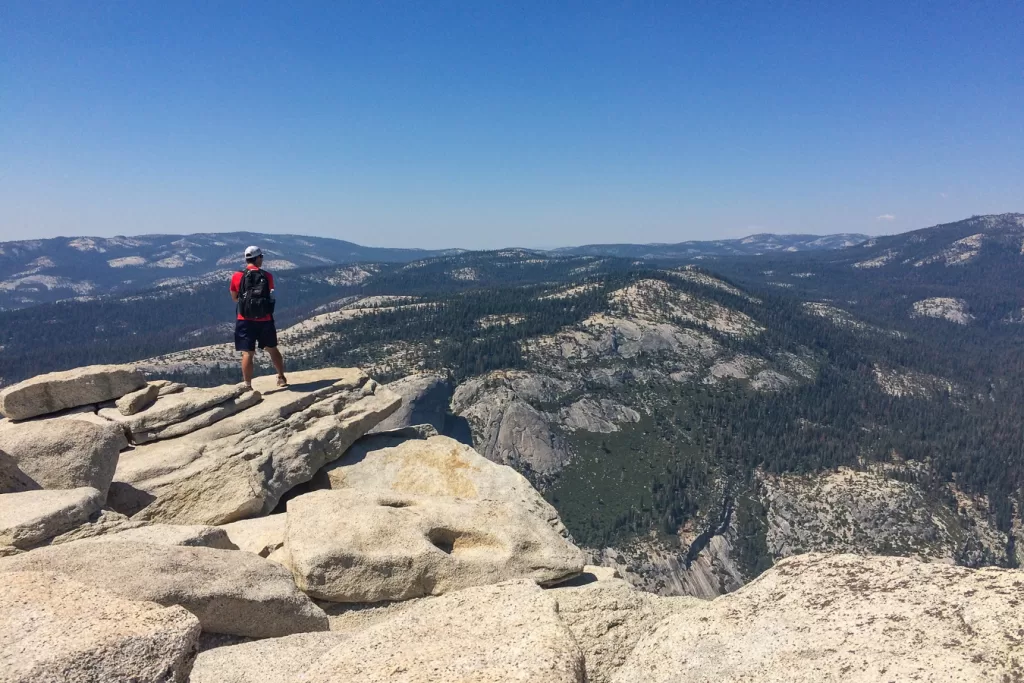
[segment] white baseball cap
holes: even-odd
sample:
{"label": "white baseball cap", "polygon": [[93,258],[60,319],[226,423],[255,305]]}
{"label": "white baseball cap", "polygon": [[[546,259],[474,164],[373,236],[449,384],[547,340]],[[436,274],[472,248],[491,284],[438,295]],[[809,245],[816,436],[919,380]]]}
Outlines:
{"label": "white baseball cap", "polygon": [[258,257],[263,255],[263,254],[260,248],[256,246],[250,246],[245,249],[244,255],[245,259],[250,259]]}

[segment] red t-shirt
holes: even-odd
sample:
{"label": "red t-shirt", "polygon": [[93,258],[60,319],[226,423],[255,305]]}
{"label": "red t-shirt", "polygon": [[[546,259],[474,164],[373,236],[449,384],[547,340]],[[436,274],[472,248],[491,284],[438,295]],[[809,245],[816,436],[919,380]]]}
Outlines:
{"label": "red t-shirt", "polygon": [[[233,274],[230,284],[230,290],[233,294],[239,292],[241,282],[243,274],[242,272],[237,272]],[[260,322],[264,322],[274,320],[271,315],[250,319],[244,318],[241,314],[237,314],[237,320],[248,320]],[[274,290],[274,279],[271,273],[265,271],[271,290]],[[258,270],[257,266],[251,264],[247,264],[247,270]]]}

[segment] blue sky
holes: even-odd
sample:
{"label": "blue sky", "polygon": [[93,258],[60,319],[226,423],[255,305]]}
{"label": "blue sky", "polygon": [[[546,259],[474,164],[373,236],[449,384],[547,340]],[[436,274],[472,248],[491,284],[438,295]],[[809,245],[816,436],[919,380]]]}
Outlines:
{"label": "blue sky", "polygon": [[982,213],[1024,210],[1024,2],[414,2],[96,1],[0,0],[0,238],[244,230],[316,234],[383,246],[553,246],[599,242],[665,242],[742,236],[754,232],[897,232]]}

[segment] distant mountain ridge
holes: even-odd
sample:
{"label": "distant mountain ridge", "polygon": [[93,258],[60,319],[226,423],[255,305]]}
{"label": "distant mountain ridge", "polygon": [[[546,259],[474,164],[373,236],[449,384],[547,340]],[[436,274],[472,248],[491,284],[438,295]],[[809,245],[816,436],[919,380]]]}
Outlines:
{"label": "distant mountain ridge", "polygon": [[305,236],[235,232],[182,235],[144,235],[129,237],[66,237],[0,243],[0,266],[5,274],[0,283],[0,308],[17,308],[84,295],[98,295],[180,284],[224,276],[242,266],[245,246],[256,244],[264,250],[268,270],[283,270],[359,262],[406,262],[457,253],[461,250],[398,249],[367,247],[337,239]]}
{"label": "distant mountain ridge", "polygon": [[822,236],[818,235],[792,234],[780,235],[761,233],[738,239],[703,241],[689,241],[677,243],[624,244],[595,244],[555,249],[549,252],[558,255],[616,256],[626,258],[656,259],[661,258],[692,258],[700,256],[727,256],[756,255],[775,252],[795,252],[839,249],[854,246],[870,239],[868,235],[853,233],[845,233]]}
{"label": "distant mountain ridge", "polygon": [[[278,271],[329,265],[368,262],[407,262],[462,253],[461,249],[432,250],[365,247],[348,241],[330,238],[241,232],[180,235],[151,235],[102,237],[63,237],[35,240],[0,242],[0,267],[6,275],[0,282],[0,308],[12,309],[81,296],[100,295],[219,279],[241,266],[244,247],[259,244],[266,254],[266,268]],[[675,245],[593,245],[535,252],[562,256],[577,255],[622,256],[629,258],[686,258],[721,255],[745,255],[775,251],[802,251],[845,247],[868,239],[863,235],[761,235],[736,240],[687,242]]]}

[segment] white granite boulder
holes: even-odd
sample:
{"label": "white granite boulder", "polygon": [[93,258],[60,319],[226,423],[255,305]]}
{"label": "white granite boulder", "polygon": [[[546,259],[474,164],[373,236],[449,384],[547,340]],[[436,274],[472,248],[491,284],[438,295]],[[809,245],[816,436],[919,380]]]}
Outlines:
{"label": "white granite boulder", "polygon": [[315,663],[292,679],[315,683],[339,683],[349,681],[364,683],[417,683],[459,681],[478,683],[506,683],[511,681],[546,683],[582,683],[586,680],[582,653],[571,633],[558,617],[555,599],[535,585],[521,581],[461,590],[436,599],[423,600],[390,618],[359,632],[318,658]]}
{"label": "white granite boulder", "polygon": [[41,375],[0,390],[0,413],[13,420],[23,420],[80,406],[113,400],[144,387],[146,383],[142,373],[128,366],[98,365]]}
{"label": "white granite boulder", "polygon": [[510,503],[367,493],[346,489],[337,491],[314,491],[289,501],[285,547],[287,561],[300,588],[315,598],[339,602],[367,602],[403,600],[516,578],[527,578],[544,585],[580,574],[584,565],[584,554],[528,509]]}
{"label": "white granite boulder", "polygon": [[78,419],[42,419],[16,423],[6,422],[0,424],[0,451],[14,460],[19,469],[41,487],[47,489],[69,489],[92,486],[106,496],[117,466],[120,450],[128,445],[121,428],[113,423],[99,424]]}
{"label": "white granite boulder", "polygon": [[307,669],[320,657],[345,642],[348,636],[328,631],[296,634],[277,638],[271,638],[210,649],[201,653],[197,659],[188,683],[294,683],[301,680],[301,672]]}
{"label": "white granite boulder", "polygon": [[357,442],[339,459],[323,468],[313,480],[314,487],[326,489],[353,489],[365,492],[503,502],[513,504],[543,520],[562,535],[565,529],[556,511],[524,477],[512,468],[486,459],[472,448],[448,437],[436,436],[424,439],[411,439],[387,433],[367,436]]}
{"label": "white granite boulder", "polygon": [[42,571],[56,573],[78,582],[115,593],[125,599],[151,601],[165,606],[180,605],[197,616],[204,631],[259,638],[281,636],[299,632],[328,630],[328,620],[324,612],[298,591],[288,571],[279,565],[249,553],[200,547],[171,546],[150,543],[109,541],[105,542],[78,542],[40,548],[0,560],[0,572],[23,571]]}
{"label": "white granite boulder", "polygon": [[154,603],[122,599],[113,593],[68,580],[56,574],[33,572],[15,572],[4,575],[0,591],[0,679],[6,683],[118,683],[128,681],[145,682],[186,683],[196,654],[200,626],[196,617],[180,607],[162,607]]}
{"label": "white granite boulder", "polygon": [[910,681],[1006,681],[1020,678],[1024,660],[1024,613],[1019,605],[1024,591],[1024,572],[991,568],[975,570],[906,558],[808,554],[786,558],[744,588],[671,617],[641,639],[612,680],[621,683],[731,682],[752,681],[787,683]]}
{"label": "white granite boulder", "polygon": [[154,403],[158,396],[160,391],[160,385],[149,384],[143,388],[125,395],[115,401],[115,405],[121,414],[127,416],[133,415],[149,407]]}
{"label": "white granite boulder", "polygon": [[68,490],[37,490],[15,493],[0,494],[0,555],[29,549],[45,542],[88,521],[91,515],[99,511],[103,504],[103,498],[98,490],[87,487]]}
{"label": "white granite boulder", "polygon": [[276,514],[243,520],[216,527],[225,533],[230,542],[240,550],[254,553],[263,557],[268,557],[283,546],[286,532],[287,518],[286,514]]}

